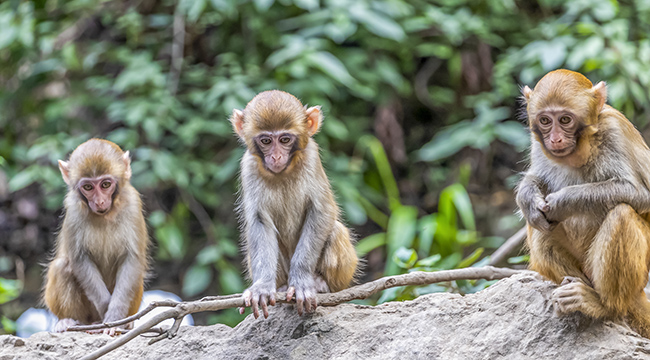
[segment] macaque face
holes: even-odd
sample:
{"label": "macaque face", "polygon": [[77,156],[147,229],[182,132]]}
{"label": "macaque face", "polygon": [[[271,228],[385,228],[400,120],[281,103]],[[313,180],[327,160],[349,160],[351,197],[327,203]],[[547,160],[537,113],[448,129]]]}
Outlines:
{"label": "macaque face", "polygon": [[257,147],[262,154],[262,156],[265,168],[274,173],[279,173],[286,169],[289,164],[293,153],[297,138],[295,135],[285,132],[280,131],[278,132],[264,132],[254,138]]}
{"label": "macaque face", "polygon": [[560,109],[556,110],[544,110],[537,115],[533,131],[534,130],[542,141],[543,145],[553,156],[560,157],[564,157],[573,153],[576,148],[580,128],[580,124],[575,115],[566,109]]}
{"label": "macaque face", "polygon": [[103,215],[109,212],[112,206],[113,197],[117,189],[117,179],[110,175],[105,175],[93,178],[81,178],[78,183],[77,187],[79,192],[86,200],[88,205],[92,212],[98,215]]}

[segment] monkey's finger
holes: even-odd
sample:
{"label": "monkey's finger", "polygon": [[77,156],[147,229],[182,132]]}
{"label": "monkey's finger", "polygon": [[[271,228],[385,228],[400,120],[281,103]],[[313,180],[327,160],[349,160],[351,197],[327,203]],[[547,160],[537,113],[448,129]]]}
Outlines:
{"label": "monkey's finger", "polygon": [[306,312],[308,313],[312,313],[315,309],[316,308],[315,299],[314,297],[308,297],[306,300],[305,304]]}
{"label": "monkey's finger", "polygon": [[301,296],[296,296],[296,303],[297,309],[299,316],[301,316],[303,315],[304,307],[304,298]]}
{"label": "monkey's finger", "polygon": [[252,308],[255,319],[257,319],[259,316],[258,301],[257,297],[254,297],[252,300],[251,308]]}
{"label": "monkey's finger", "polygon": [[537,208],[541,211],[545,212],[549,210],[549,206],[547,202],[545,200],[541,199],[537,201]]}
{"label": "monkey's finger", "polygon": [[250,307],[251,305],[252,294],[251,291],[247,290],[245,290],[242,296],[244,300],[245,304],[246,307]]}
{"label": "monkey's finger", "polygon": [[286,294],[286,299],[287,301],[291,301],[295,293],[295,287],[289,287]]}
{"label": "monkey's finger", "polygon": [[238,308],[240,315],[243,315],[245,312],[245,307],[240,307]]}
{"label": "monkey's finger", "polygon": [[265,319],[268,318],[269,315],[267,305],[267,301],[266,296],[261,296],[261,297],[260,301],[263,312],[264,317]]}
{"label": "monkey's finger", "polygon": [[271,306],[275,306],[276,304],[276,297],[275,299],[276,294],[271,294],[269,297],[269,303]]}

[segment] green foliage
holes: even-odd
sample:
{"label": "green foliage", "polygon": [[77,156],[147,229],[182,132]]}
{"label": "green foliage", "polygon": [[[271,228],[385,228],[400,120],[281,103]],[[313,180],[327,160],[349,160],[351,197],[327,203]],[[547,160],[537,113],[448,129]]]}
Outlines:
{"label": "green foliage", "polygon": [[[23,283],[19,280],[15,280],[7,279],[0,277],[0,306],[4,304],[17,298],[21,294],[23,287]],[[15,333],[16,329],[15,322],[4,315],[0,315],[0,334],[11,334]]]}

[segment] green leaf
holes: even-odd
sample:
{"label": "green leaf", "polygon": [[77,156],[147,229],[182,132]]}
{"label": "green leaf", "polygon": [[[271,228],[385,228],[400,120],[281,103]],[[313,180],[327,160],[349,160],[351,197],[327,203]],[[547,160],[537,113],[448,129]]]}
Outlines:
{"label": "green leaf", "polygon": [[511,264],[519,264],[527,262],[529,262],[530,256],[528,255],[521,255],[523,256],[512,257],[507,260],[508,263]]}
{"label": "green leaf", "polygon": [[420,260],[415,264],[415,267],[434,267],[436,263],[437,263],[441,260],[442,256],[440,254],[436,254],[431,256],[430,256]]}
{"label": "green leaf", "polygon": [[159,241],[159,243],[169,256],[176,259],[180,259],[184,257],[185,253],[185,249],[184,242],[181,230],[173,223],[169,223],[164,225],[156,230],[156,236]]}
{"label": "green leaf", "polygon": [[436,215],[432,214],[423,217],[419,219],[418,223],[419,243],[419,251],[421,255],[425,256],[430,254],[430,253],[437,227]]}
{"label": "green leaf", "polygon": [[253,1],[257,10],[261,13],[265,12],[273,5],[274,1],[275,0],[255,0]]}
{"label": "green leaf", "polygon": [[196,259],[196,263],[200,265],[206,265],[214,263],[222,258],[222,254],[219,248],[215,245],[211,245],[204,248],[197,254]]}
{"label": "green leaf", "polygon": [[383,291],[382,292],[380,297],[377,301],[377,304],[381,304],[386,302],[395,300],[399,295],[406,288],[403,286],[398,286],[400,287],[395,287],[387,289]]}
{"label": "green leaf", "polygon": [[24,188],[32,184],[36,179],[36,175],[34,172],[34,167],[30,167],[13,176],[9,181],[8,185],[9,187],[9,191],[14,192]]}
{"label": "green leaf", "polygon": [[350,74],[343,63],[331,53],[325,51],[316,52],[307,54],[306,58],[312,65],[346,86],[352,86],[356,81]]}
{"label": "green leaf", "polygon": [[465,268],[470,266],[479,259],[483,252],[484,252],[484,248],[478,248],[471,254],[464,259],[458,264],[458,268]]}
{"label": "green leaf", "polygon": [[378,36],[398,41],[402,41],[406,36],[405,32],[399,24],[392,19],[380,13],[373,11],[370,9],[359,3],[355,3],[349,10],[353,18],[362,24],[372,33]]}
{"label": "green leaf", "polygon": [[386,233],[377,233],[368,236],[358,242],[355,247],[357,253],[360,258],[364,256],[371,251],[386,244]]}
{"label": "green leaf", "polygon": [[[469,196],[466,190],[462,185],[458,184],[452,184],[443,190],[443,194],[450,194],[451,198],[453,199],[453,203],[460,216],[462,221],[465,228],[471,230],[475,230],[476,228],[473,209]],[[441,193],[441,197],[443,196]]]}
{"label": "green leaf", "polygon": [[210,267],[199,265],[193,265],[185,274],[183,279],[182,294],[186,297],[192,297],[197,295],[205,291],[210,284],[212,280],[212,271]]}
{"label": "green leaf", "polygon": [[417,260],[417,252],[413,249],[408,249],[404,247],[399,247],[395,252],[393,256],[393,261],[400,267],[404,269],[409,269],[413,267]]}
{"label": "green leaf", "polygon": [[399,247],[411,248],[412,246],[416,231],[418,209],[411,206],[400,206],[393,211],[389,220],[387,231],[387,243],[388,247],[387,252],[387,258],[392,260],[386,263],[385,275],[394,275],[399,273],[399,265],[393,261],[393,256]]}
{"label": "green leaf", "polygon": [[245,287],[241,277],[241,273],[229,265],[222,265],[219,270],[219,281],[221,288],[221,293],[226,294],[230,294],[239,293],[243,291]]}
{"label": "green leaf", "polygon": [[23,287],[23,283],[19,280],[7,279],[0,277],[0,304],[3,304],[15,299],[19,296],[22,291]]}

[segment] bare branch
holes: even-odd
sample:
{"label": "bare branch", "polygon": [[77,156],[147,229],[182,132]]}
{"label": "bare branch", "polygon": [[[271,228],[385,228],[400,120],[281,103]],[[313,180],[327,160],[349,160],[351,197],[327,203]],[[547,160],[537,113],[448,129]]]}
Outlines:
{"label": "bare branch", "polygon": [[173,307],[179,304],[179,302],[171,300],[162,300],[160,301],[154,301],[150,303],[147,307],[135,314],[123,319],[112,322],[106,323],[97,324],[89,325],[81,325],[73,326],[69,327],[66,331],[86,331],[95,330],[119,326],[123,325],[138,319],[145,315],[157,307]]}
{"label": "bare branch", "polygon": [[428,82],[430,79],[438,69],[442,63],[442,61],[435,57],[430,57],[425,63],[415,76],[414,87],[415,92],[416,96],[420,102],[433,111],[437,111],[438,109],[431,100],[431,95],[428,89]]}
{"label": "bare branch", "polygon": [[527,228],[523,227],[513,235],[490,256],[490,260],[489,265],[495,265],[505,259],[509,253],[510,253],[524,241],[527,235]]}
{"label": "bare branch", "polygon": [[[473,280],[480,279],[493,280],[505,278],[523,272],[519,270],[515,270],[507,268],[497,268],[490,266],[484,267],[458,269],[433,272],[414,272],[382,278],[334,293],[317,294],[317,301],[320,306],[332,306],[356,299],[365,299],[376,293],[392,287],[421,285],[458,280]],[[213,311],[246,306],[240,294],[212,297],[207,297],[200,300],[179,303],[171,301],[160,301],[152,303],[144,310],[126,319],[109,324],[94,325],[100,328],[119,323],[120,325],[142,316],[147,309],[162,306],[174,306],[156,315],[136,328],[119,337],[97,350],[82,358],[82,360],[94,360],[119,347],[163,321],[171,318],[176,319],[174,323],[166,332],[152,339],[150,343],[175,336],[179,329],[182,318],[189,314],[206,311]],[[276,296],[276,303],[286,303],[286,293],[278,292]]]}
{"label": "bare branch", "polygon": [[169,78],[168,82],[170,95],[174,96],[177,92],[183,60],[183,56],[185,36],[185,22],[179,6],[177,6],[174,16],[173,27],[173,33],[171,53],[171,60]]}

